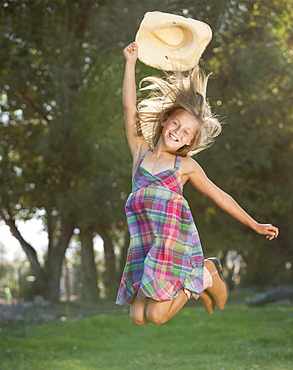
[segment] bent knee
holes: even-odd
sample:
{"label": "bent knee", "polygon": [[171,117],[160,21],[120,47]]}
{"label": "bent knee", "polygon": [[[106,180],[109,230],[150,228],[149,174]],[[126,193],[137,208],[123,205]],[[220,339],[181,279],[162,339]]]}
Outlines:
{"label": "bent knee", "polygon": [[149,321],[145,321],[140,319],[135,318],[131,318],[132,323],[139,326],[143,326],[149,324]]}
{"label": "bent knee", "polygon": [[155,325],[159,325],[163,324],[167,322],[169,318],[167,316],[163,316],[156,313],[156,312],[152,312],[147,315],[147,319],[153,324]]}
{"label": "bent knee", "polygon": [[130,313],[130,318],[133,323],[134,324],[139,326],[143,326],[149,324],[149,321],[148,321],[143,317]]}

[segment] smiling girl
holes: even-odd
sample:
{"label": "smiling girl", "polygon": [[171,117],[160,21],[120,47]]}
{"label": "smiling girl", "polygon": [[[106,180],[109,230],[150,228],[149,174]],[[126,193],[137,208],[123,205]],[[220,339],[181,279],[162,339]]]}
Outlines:
{"label": "smiling girl", "polygon": [[150,90],[152,95],[136,106],[135,68],[138,52],[136,43],[132,43],[123,50],[126,61],[123,89],[123,100],[127,139],[133,158],[133,188],[126,204],[126,213],[131,240],[126,263],[119,289],[116,304],[130,304],[130,318],[136,325],[161,324],[166,322],[182,308],[190,297],[201,298],[207,312],[212,313],[215,306],[221,309],[225,306],[228,296],[227,284],[219,274],[221,270],[220,262],[215,258],[204,259],[199,236],[188,204],[183,195],[183,186],[188,180],[198,190],[207,196],[226,212],[258,233],[264,235],[270,240],[278,237],[278,229],[270,224],[259,224],[253,219],[227,194],[210,181],[201,167],[191,156],[212,144],[213,140],[221,131],[221,124],[212,114],[205,97],[207,78],[196,68],[186,77],[176,72],[166,80],[150,77],[143,80],[151,82],[144,90]]}

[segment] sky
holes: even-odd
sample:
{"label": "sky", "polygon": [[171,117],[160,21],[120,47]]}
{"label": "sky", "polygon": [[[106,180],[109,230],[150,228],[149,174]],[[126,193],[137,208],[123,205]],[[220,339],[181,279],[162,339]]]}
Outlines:
{"label": "sky", "polygon": [[[20,232],[23,237],[36,251],[41,261],[47,249],[48,243],[48,237],[47,233],[43,229],[43,225],[41,219],[34,219],[25,222],[21,221],[18,224],[18,228]],[[6,260],[10,262],[27,260],[25,253],[24,253],[20,244],[15,237],[13,237],[8,226],[4,222],[0,220],[0,244],[2,243],[4,247],[5,254],[4,255]],[[94,248],[96,251],[103,252],[103,243],[102,239],[98,235],[94,239]],[[67,252],[70,254],[70,247]]]}
{"label": "sky", "polygon": [[[43,255],[47,247],[48,241],[47,233],[43,229],[41,220],[34,219],[26,222],[19,222],[18,226],[21,234],[27,242],[33,246],[36,250],[38,254]],[[8,226],[2,221],[0,221],[0,243],[4,244],[5,255],[5,259],[12,262],[16,259],[19,260],[25,260],[26,256],[22,249],[20,244],[15,237],[13,237]]]}

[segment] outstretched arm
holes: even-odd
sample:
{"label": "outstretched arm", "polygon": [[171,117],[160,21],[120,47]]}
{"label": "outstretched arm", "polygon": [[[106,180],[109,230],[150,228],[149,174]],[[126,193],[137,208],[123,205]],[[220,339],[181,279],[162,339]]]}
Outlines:
{"label": "outstretched arm", "polygon": [[146,142],[142,137],[138,135],[137,125],[138,121],[136,105],[136,93],[135,72],[136,60],[137,62],[138,49],[137,44],[133,42],[126,47],[123,51],[124,56],[126,60],[123,87],[123,102],[125,121],[128,144],[132,154],[143,144],[146,144]]}
{"label": "outstretched arm", "polygon": [[261,224],[257,222],[239,206],[235,200],[229,195],[215,185],[206,175],[202,168],[193,160],[188,158],[190,170],[188,177],[194,187],[207,196],[213,201],[221,208],[236,219],[242,223],[248,226],[258,233],[266,236],[270,241],[278,236],[279,232],[278,228],[270,224]]}

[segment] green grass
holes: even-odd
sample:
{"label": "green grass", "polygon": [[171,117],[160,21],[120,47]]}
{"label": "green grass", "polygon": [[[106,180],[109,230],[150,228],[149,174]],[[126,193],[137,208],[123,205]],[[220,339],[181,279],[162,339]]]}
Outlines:
{"label": "green grass", "polygon": [[234,306],[210,315],[201,309],[190,307],[185,308],[166,324],[159,326],[150,325],[143,327],[133,325],[126,314],[105,315],[74,321],[59,322],[35,326],[21,326],[2,329],[0,333],[0,370],[9,369],[37,370],[46,369],[54,370],[123,369],[146,369],[150,370],[165,369],[176,369],[180,370],[195,369],[202,370],[267,369],[280,370],[293,368],[292,334],[293,308],[276,306],[261,308],[253,308]]}

